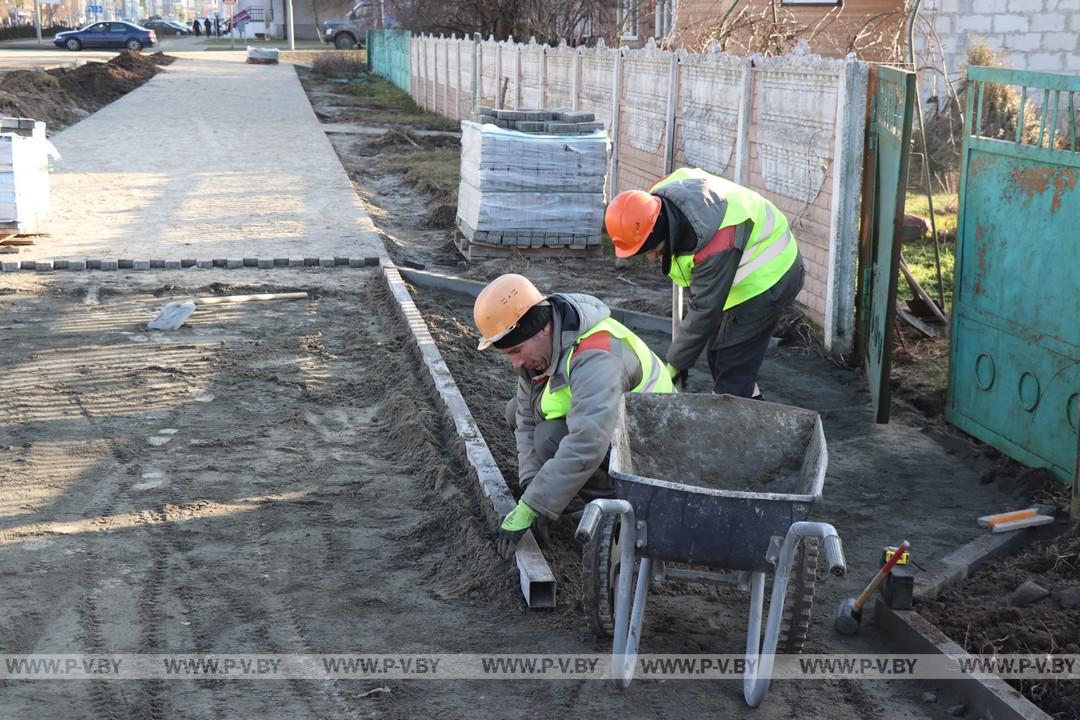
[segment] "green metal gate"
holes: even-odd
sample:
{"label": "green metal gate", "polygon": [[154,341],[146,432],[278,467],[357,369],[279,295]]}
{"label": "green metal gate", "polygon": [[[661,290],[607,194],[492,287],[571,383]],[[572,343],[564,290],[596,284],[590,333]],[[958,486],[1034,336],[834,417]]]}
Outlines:
{"label": "green metal gate", "polygon": [[[1072,478],[1076,462],[1078,424],[1080,420],[1080,157],[1077,151],[1077,101],[1080,97],[1080,77],[970,66],[966,94],[967,105],[962,156],[958,234],[947,416],[950,422],[1027,465],[1048,468],[1064,481]],[[1021,98],[1020,118],[1013,137],[992,137],[984,127],[991,109],[983,104],[993,84],[1015,87]],[[1038,140],[1024,136],[1024,113],[1038,112]],[[1024,108],[1028,99],[1040,104]]]}
{"label": "green metal gate", "polygon": [[383,29],[368,31],[366,41],[369,67],[373,73],[387,79],[407,94],[410,90],[410,44],[411,34],[408,30]]}
{"label": "green metal gate", "polygon": [[890,406],[889,381],[900,245],[903,222],[912,121],[915,97],[915,74],[901,69],[885,66],[872,66],[870,77],[870,120],[867,129],[864,175],[858,311],[859,347],[867,374],[877,422],[888,422]]}

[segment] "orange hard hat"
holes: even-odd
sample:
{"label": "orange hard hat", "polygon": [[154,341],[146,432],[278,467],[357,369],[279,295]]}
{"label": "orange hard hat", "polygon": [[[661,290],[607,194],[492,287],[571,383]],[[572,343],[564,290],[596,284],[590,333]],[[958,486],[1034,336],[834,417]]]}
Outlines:
{"label": "orange hard hat", "polygon": [[608,206],[605,215],[606,228],[614,244],[616,257],[625,258],[635,255],[648,238],[654,227],[661,210],[661,199],[644,191],[633,190],[619,193]]}
{"label": "orange hard hat", "polygon": [[476,298],[474,305],[474,321],[482,337],[478,347],[479,351],[485,349],[505,336],[516,327],[521,318],[534,306],[541,302],[544,298],[532,282],[522,275],[510,273],[500,276],[487,285]]}

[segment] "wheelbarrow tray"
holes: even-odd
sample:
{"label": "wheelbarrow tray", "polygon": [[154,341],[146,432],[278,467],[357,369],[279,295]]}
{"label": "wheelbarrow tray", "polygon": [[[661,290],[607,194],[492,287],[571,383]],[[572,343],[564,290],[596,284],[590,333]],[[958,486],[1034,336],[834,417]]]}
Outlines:
{"label": "wheelbarrow tray", "polygon": [[814,411],[726,395],[671,394],[625,394],[614,434],[609,466],[617,497],[630,501],[639,524],[637,555],[662,560],[734,570],[769,571],[772,565],[766,559],[773,537],[783,538],[792,523],[807,519],[812,503],[821,493],[827,466],[827,451],[820,417]]}

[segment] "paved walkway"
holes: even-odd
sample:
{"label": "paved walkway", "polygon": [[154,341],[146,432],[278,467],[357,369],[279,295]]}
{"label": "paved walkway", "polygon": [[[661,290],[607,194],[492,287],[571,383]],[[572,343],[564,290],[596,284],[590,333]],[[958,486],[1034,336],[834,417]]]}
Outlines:
{"label": "paved walkway", "polygon": [[47,236],[39,238],[30,252],[2,256],[3,260],[71,260],[100,259],[161,260],[245,258],[368,257],[384,255],[383,245],[309,104],[292,65],[248,65],[242,52],[185,53],[150,82],[52,138],[62,156],[51,178],[51,212]]}

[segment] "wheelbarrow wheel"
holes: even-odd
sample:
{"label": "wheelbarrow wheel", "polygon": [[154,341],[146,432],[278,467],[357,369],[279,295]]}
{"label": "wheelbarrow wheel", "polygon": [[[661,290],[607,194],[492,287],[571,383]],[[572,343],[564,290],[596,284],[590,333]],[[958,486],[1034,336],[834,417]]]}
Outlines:
{"label": "wheelbarrow wheel", "polygon": [[801,653],[808,633],[816,585],[818,560],[820,551],[819,540],[815,537],[802,537],[794,558],[782,616],[776,653],[795,654]]}
{"label": "wheelbarrow wheel", "polygon": [[609,514],[604,516],[592,539],[583,547],[582,556],[583,586],[583,606],[588,624],[595,637],[600,638],[613,636],[615,623],[615,593],[620,563],[619,532],[619,521],[617,516]]}

